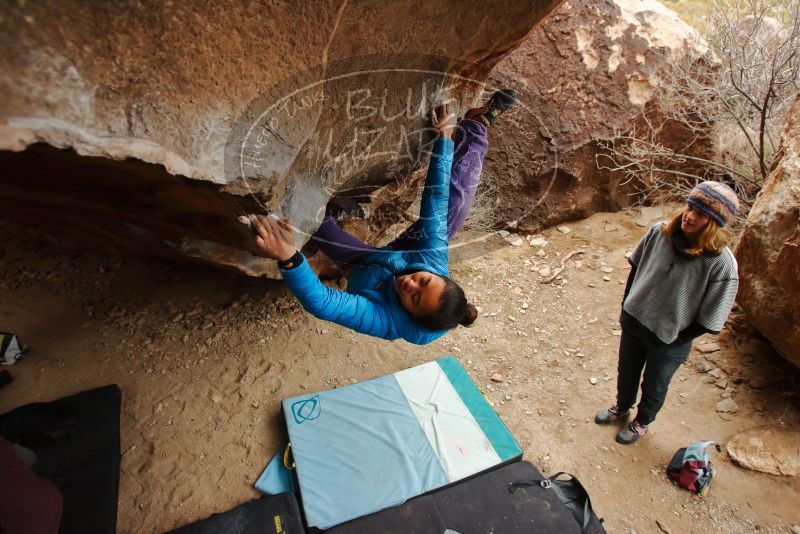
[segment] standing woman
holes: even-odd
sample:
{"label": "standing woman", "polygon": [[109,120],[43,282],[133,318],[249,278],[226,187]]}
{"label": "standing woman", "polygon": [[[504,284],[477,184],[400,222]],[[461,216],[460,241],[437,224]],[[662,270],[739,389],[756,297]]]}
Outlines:
{"label": "standing woman", "polygon": [[516,92],[506,89],[494,94],[485,106],[468,111],[463,121],[457,125],[448,105],[443,106],[433,118],[433,126],[437,132],[422,196],[419,220],[389,245],[378,249],[357,239],[340,228],[333,217],[326,218],[313,237],[321,250],[338,264],[343,273],[349,273],[346,292],[330,288],[321,283],[295,245],[293,230],[289,221],[263,216],[251,216],[256,235],[256,244],[264,256],[277,259],[284,281],[306,310],[318,318],[334,322],[361,333],[389,340],[401,339],[420,345],[430,343],[458,325],[469,326],[477,316],[477,309],[468,303],[463,289],[449,277],[448,256],[448,240],[465,221],[480,179],[483,159],[488,149],[487,129],[500,113],[510,108],[516,100]]}
{"label": "standing woman", "polygon": [[728,246],[730,234],[725,227],[733,221],[738,211],[738,200],[734,191],[725,184],[707,181],[698,185],[690,192],[685,208],[668,223],[658,222],[644,236],[628,259],[631,269],[625,290],[620,322],[622,327],[619,355],[616,404],[596,415],[596,424],[607,424],[627,418],[630,410],[635,404],[642,374],[641,396],[636,417],[617,434],[616,441],[629,445],[645,434],[664,403],[671,378],[690,353],[693,339],[704,333],[719,334],[733,305],[738,286],[737,262]]}

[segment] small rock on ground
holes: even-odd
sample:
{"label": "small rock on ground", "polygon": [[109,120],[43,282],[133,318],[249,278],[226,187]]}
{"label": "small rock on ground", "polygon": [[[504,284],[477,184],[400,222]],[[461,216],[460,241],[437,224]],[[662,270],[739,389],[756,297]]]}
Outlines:
{"label": "small rock on ground", "polygon": [[716,411],[726,413],[734,413],[738,412],[739,408],[738,404],[731,398],[727,398],[720,401],[716,403]]}
{"label": "small rock on ground", "polygon": [[697,345],[697,350],[701,353],[706,354],[716,352],[721,349],[720,345],[714,342],[708,342],[710,343],[705,343]]}
{"label": "small rock on ground", "polygon": [[751,429],[736,435],[726,445],[728,453],[735,462],[747,468],[775,475],[794,476],[800,476],[800,449],[797,445],[800,441],[800,432],[794,432],[772,427]]}

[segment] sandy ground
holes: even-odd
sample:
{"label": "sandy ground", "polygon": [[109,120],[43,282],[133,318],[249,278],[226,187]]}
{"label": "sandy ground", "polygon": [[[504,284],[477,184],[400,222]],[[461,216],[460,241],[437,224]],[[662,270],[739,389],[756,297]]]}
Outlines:
{"label": "sandy ground", "polygon": [[[628,269],[624,255],[647,229],[636,225],[637,211],[595,215],[569,225],[569,234],[547,229],[544,256],[536,256],[538,248],[509,246],[495,234],[466,248],[472,257],[453,263],[453,273],[483,313],[472,329],[460,328],[428,347],[372,339],[317,320],[302,311],[280,282],[248,279],[214,269],[159,261],[124,259],[105,252],[76,252],[42,240],[34,231],[0,226],[0,329],[17,332],[32,350],[10,369],[16,381],[0,391],[0,412],[34,401],[44,401],[113,382],[123,390],[121,434],[123,451],[118,520],[119,532],[160,532],[229,508],[257,495],[251,485],[284,438],[278,403],[286,397],[372,378],[453,353],[461,360],[523,446],[525,457],[546,472],[569,471],[581,478],[609,532],[787,532],[800,522],[800,480],[741,469],[725,455],[712,454],[718,473],[705,500],[670,484],[662,471],[676,449],[696,439],[715,439],[724,443],[739,431],[768,424],[800,429],[800,411],[791,371],[748,332],[740,317],[718,337],[722,350],[705,356],[695,352],[677,373],[665,407],[645,438],[628,448],[614,443],[615,428],[594,425],[594,413],[614,400],[619,306]],[[540,284],[538,270],[547,265],[554,270],[566,254],[582,246],[586,252],[570,260],[560,282]],[[732,396],[741,409],[734,415],[717,413],[714,405],[724,396]],[[489,380],[496,371],[504,376],[500,383]]]}

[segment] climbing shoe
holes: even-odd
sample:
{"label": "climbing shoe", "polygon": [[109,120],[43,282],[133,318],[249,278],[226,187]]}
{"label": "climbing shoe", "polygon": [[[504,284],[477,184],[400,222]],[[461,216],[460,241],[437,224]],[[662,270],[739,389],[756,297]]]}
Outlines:
{"label": "climbing shoe", "polygon": [[517,100],[517,94],[515,90],[509,88],[505,88],[495,92],[491,97],[485,106],[471,109],[465,114],[464,119],[480,121],[487,127],[491,126],[499,115],[511,108]]}

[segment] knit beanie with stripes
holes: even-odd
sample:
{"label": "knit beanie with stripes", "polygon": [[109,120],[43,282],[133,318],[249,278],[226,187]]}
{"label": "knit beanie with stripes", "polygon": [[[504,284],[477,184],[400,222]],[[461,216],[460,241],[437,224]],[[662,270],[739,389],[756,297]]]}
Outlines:
{"label": "knit beanie with stripes", "polygon": [[738,212],[739,204],[736,194],[730,187],[721,182],[705,181],[695,186],[690,193],[687,202],[707,215],[712,219],[722,228],[734,220]]}

